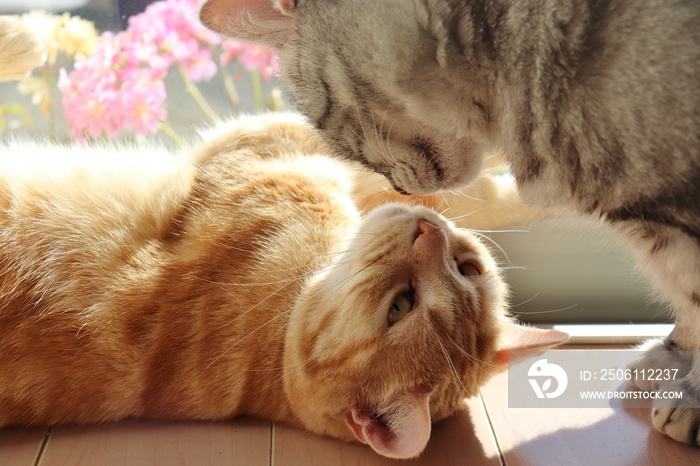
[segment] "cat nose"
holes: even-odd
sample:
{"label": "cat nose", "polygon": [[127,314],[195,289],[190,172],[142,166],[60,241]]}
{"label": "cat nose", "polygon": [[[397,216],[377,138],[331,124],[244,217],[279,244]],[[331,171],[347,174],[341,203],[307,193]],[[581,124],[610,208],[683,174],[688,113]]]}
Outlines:
{"label": "cat nose", "polygon": [[436,248],[441,247],[445,240],[445,234],[441,228],[424,219],[418,219],[417,226],[414,236],[414,245],[422,250],[425,249],[432,251]]}
{"label": "cat nose", "polygon": [[424,219],[418,220],[418,225],[417,230],[418,236],[425,235],[423,234],[432,235],[437,234],[443,230],[441,228]]}
{"label": "cat nose", "polygon": [[445,233],[442,228],[424,219],[419,219],[416,228],[413,245],[414,259],[417,260],[420,267],[432,270],[433,267],[440,266],[443,262],[445,254],[447,238]]}

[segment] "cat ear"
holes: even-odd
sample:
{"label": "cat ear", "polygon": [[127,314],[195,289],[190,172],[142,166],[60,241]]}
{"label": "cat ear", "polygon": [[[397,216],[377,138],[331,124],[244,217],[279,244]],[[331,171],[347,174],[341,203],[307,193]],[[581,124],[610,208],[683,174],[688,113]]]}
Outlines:
{"label": "cat ear", "polygon": [[234,38],[262,43],[278,49],[287,41],[293,32],[296,21],[293,12],[296,5],[296,0],[207,0],[200,10],[200,21],[208,28],[223,35]]}
{"label": "cat ear", "polygon": [[364,410],[354,408],[346,416],[346,423],[360,442],[367,444],[376,452],[386,457],[398,459],[406,459],[418,456],[425,448],[430,437],[431,427],[431,421],[429,407],[429,394],[422,394],[406,393],[395,400],[378,415],[368,413]]}
{"label": "cat ear", "polygon": [[520,350],[526,350],[541,351],[564,343],[569,337],[568,333],[553,329],[542,329],[516,324],[507,320],[504,326],[498,348],[499,348],[495,360],[495,364],[507,364],[509,351]]}

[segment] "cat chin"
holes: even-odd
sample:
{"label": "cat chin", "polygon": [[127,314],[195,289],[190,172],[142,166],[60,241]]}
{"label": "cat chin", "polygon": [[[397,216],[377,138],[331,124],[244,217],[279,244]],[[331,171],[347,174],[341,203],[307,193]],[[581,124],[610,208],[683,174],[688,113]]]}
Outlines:
{"label": "cat chin", "polygon": [[434,145],[443,148],[430,154],[431,163],[424,163],[420,161],[412,160],[410,164],[398,163],[391,168],[388,178],[394,189],[403,194],[428,195],[438,192],[464,188],[478,178],[481,172],[484,151],[471,141],[464,140],[447,144],[439,142]]}
{"label": "cat chin", "polygon": [[410,178],[392,175],[389,181],[396,191],[404,195],[409,195],[428,196],[443,191],[449,191],[467,188],[478,176],[480,172],[468,170],[461,173],[453,173],[449,179],[442,179],[438,181],[431,181],[436,178],[432,173],[428,172],[418,175],[418,178]]}

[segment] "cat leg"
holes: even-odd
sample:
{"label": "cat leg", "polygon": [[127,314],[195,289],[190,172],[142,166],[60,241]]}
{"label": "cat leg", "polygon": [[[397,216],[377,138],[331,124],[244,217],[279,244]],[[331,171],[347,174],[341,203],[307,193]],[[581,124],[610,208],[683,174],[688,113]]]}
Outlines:
{"label": "cat leg", "polygon": [[680,442],[700,446],[700,290],[700,248],[696,239],[670,228],[657,228],[651,236],[648,230],[634,240],[634,245],[645,252],[644,261],[650,271],[655,285],[670,300],[675,312],[675,328],[665,341],[652,341],[643,346],[647,352],[641,359],[630,365],[630,369],[647,370],[679,369],[670,380],[635,381],[638,388],[659,393],[652,403],[652,423],[657,430]]}
{"label": "cat leg", "polygon": [[0,16],[0,81],[20,79],[27,75],[32,69],[43,64],[46,57],[46,47],[36,33],[28,29],[18,16]]}

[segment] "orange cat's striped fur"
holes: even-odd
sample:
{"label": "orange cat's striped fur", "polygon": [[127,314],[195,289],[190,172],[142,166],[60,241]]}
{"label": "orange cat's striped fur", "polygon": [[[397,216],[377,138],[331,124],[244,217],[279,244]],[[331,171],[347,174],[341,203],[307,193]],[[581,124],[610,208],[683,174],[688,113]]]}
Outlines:
{"label": "orange cat's striped fur", "polygon": [[[545,346],[561,341],[563,334],[516,327],[504,314],[507,294],[496,265],[476,237],[426,207],[386,204],[361,217],[358,208],[369,209],[386,197],[375,176],[324,156],[325,150],[305,124],[290,114],[242,118],[209,133],[201,147],[179,157],[157,148],[88,148],[20,143],[0,145],[0,426],[106,422],[130,417],[221,420],[245,414],[271,419],[340,439],[364,441],[382,455],[401,458],[419,455],[429,439],[431,423],[460,409],[463,398],[474,394],[510,346]],[[494,202],[496,208],[516,204]]]}

